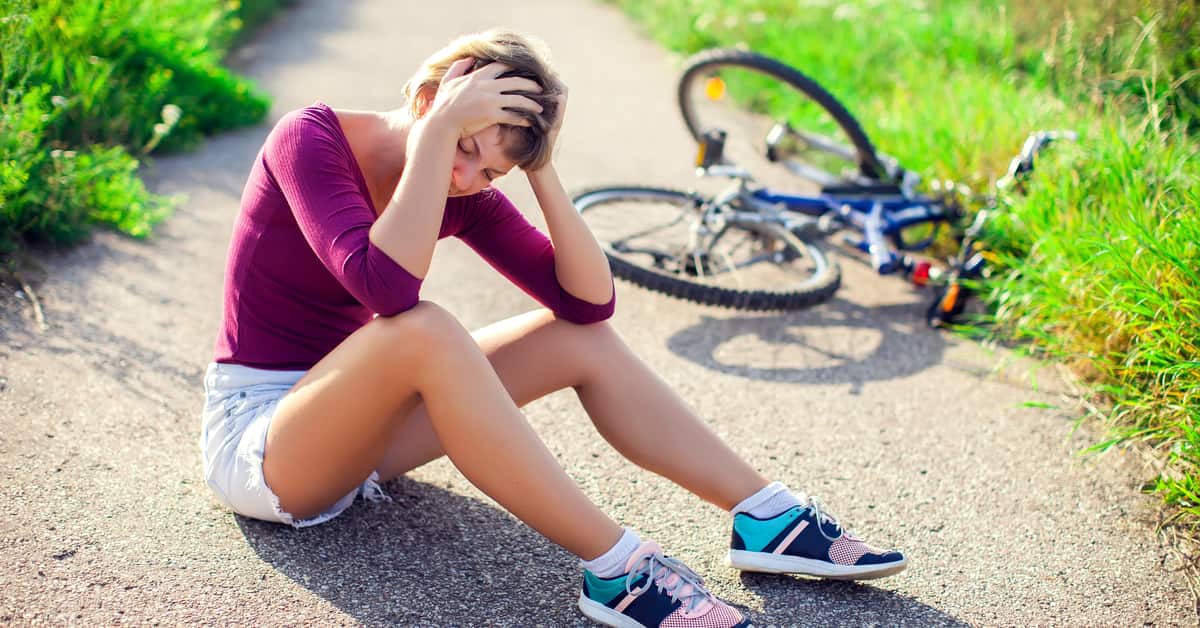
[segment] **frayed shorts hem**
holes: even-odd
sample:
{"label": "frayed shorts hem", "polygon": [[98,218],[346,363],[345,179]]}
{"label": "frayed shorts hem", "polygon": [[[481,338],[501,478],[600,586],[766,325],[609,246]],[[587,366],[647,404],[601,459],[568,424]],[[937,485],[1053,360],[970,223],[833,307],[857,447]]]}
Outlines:
{"label": "frayed shorts hem", "polygon": [[221,503],[236,513],[251,518],[290,525],[295,528],[314,526],[335,518],[351,506],[358,495],[369,501],[393,501],[379,485],[379,473],[375,471],[358,487],[344,496],[323,512],[310,518],[298,519],[281,508],[278,496],[266,483],[263,467],[267,432],[280,400],[303,375],[306,371],[273,371],[228,364],[209,364],[205,377],[205,405],[202,413],[200,446],[206,482]]}

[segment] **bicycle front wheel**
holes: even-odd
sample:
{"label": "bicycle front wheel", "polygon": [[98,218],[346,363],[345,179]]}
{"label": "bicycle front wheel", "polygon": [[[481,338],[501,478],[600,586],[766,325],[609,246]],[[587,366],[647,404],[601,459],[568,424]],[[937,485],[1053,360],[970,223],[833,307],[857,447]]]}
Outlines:
{"label": "bicycle front wheel", "polygon": [[887,168],[857,121],[843,105],[817,83],[795,69],[772,58],[743,50],[716,49],[700,53],[688,59],[678,86],[679,105],[688,130],[698,142],[707,131],[720,130],[726,133],[725,155],[771,185],[786,187],[789,175],[795,175],[819,187],[891,184]]}
{"label": "bicycle front wheel", "polygon": [[706,200],[696,195],[671,189],[636,186],[594,188],[574,195],[573,202],[605,251],[614,275],[660,293],[698,303],[757,311],[790,310],[812,306],[830,299],[840,284],[840,269],[819,244],[804,241],[777,223],[745,221],[730,209],[708,213]]}

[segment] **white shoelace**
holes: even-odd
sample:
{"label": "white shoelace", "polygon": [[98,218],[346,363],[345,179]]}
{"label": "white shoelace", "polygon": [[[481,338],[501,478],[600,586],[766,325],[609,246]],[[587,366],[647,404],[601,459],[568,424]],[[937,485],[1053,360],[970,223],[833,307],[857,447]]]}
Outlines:
{"label": "white shoelace", "polygon": [[[655,554],[645,554],[636,564],[629,574],[626,581],[626,590],[630,595],[639,596],[653,586],[668,593],[673,601],[680,600],[689,613],[711,598],[711,594],[703,587],[703,579],[684,564],[675,559]],[[645,585],[639,588],[632,588],[632,584],[644,574],[649,576]],[[667,582],[673,573],[678,578],[669,584]],[[688,584],[692,588],[686,591]]]}
{"label": "white shoelace", "polygon": [[[805,505],[811,509],[816,520],[818,530],[825,539],[832,542],[844,536],[854,538],[853,534],[843,528],[837,519],[832,515],[823,510],[820,500],[814,495],[808,495]],[[833,525],[837,530],[837,535],[833,536],[826,534],[824,527],[825,522]]]}

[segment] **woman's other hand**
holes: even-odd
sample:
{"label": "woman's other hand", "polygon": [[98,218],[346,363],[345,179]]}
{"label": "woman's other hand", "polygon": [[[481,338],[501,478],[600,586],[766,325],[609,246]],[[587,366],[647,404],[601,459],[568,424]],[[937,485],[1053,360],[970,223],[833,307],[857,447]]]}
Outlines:
{"label": "woman's other hand", "polygon": [[[547,136],[548,150],[552,153],[557,146],[557,140],[564,121],[568,95],[568,90],[565,84],[559,81],[557,87],[560,93],[555,98],[557,105],[557,113],[555,122],[552,128],[548,131]],[[552,162],[547,159],[546,164],[548,165]]]}

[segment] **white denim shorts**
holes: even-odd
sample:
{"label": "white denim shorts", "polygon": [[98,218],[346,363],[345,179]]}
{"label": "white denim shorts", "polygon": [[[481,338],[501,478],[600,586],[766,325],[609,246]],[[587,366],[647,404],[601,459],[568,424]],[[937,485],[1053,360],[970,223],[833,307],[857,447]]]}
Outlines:
{"label": "white denim shorts", "polygon": [[280,508],[279,499],[266,483],[263,471],[263,461],[268,428],[280,400],[307,371],[275,371],[230,364],[210,363],[204,379],[205,403],[201,419],[200,449],[206,482],[221,503],[240,515],[262,520],[287,524],[297,528],[320,524],[337,516],[350,506],[359,494],[371,501],[392,500],[378,484],[379,472],[373,472],[362,485],[340,499],[326,511],[311,518],[298,520]]}

